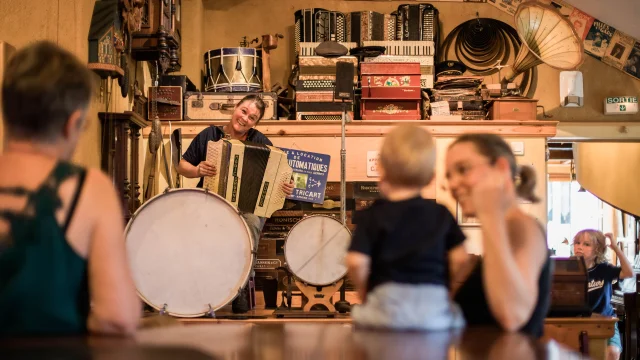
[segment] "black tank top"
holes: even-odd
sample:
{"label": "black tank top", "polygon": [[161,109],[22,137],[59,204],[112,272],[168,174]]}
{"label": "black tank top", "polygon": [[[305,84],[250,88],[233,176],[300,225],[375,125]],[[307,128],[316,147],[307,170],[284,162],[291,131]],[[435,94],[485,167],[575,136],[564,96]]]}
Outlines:
{"label": "black tank top", "polygon": [[[494,325],[500,327],[490,309],[485,295],[482,271],[483,259],[480,259],[473,270],[471,274],[464,283],[455,296],[455,301],[461,308],[468,325]],[[552,277],[552,263],[549,251],[538,280],[538,296],[534,310],[528,322],[518,331],[538,338],[543,335],[544,323],[550,304],[550,293]]]}

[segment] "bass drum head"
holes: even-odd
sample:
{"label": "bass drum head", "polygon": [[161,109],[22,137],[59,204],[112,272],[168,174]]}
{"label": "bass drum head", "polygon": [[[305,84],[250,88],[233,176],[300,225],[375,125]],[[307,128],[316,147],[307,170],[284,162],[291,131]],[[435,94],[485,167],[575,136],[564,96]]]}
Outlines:
{"label": "bass drum head", "polygon": [[200,189],[176,189],[152,198],[140,207],[128,224],[125,231],[127,252],[135,283],[140,297],[153,308],[161,311],[166,303],[166,312],[170,315],[180,317],[196,317],[205,315],[210,309],[217,310],[235,298],[248,279],[253,261],[253,244],[247,224],[232,206],[220,196]]}
{"label": "bass drum head", "polygon": [[346,275],[347,269],[344,261],[351,238],[351,234],[348,228],[334,218],[322,215],[313,215],[303,219],[293,226],[288,235],[284,246],[285,260],[288,267],[297,278],[310,285],[322,286],[332,284],[336,282]]}

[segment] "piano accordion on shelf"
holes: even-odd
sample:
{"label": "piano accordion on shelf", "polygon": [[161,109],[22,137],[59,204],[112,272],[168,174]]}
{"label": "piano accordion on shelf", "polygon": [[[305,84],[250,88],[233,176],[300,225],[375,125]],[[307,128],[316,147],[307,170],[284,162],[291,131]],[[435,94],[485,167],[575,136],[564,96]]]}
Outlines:
{"label": "piano accordion on shelf", "polygon": [[431,4],[422,3],[420,4],[403,4],[399,6],[397,10],[396,29],[396,40],[411,41],[433,41],[436,46],[435,52],[429,55],[437,56],[437,45],[439,41],[439,11]]}
{"label": "piano accordion on shelf", "polygon": [[214,165],[217,171],[216,175],[204,179],[204,188],[223,197],[237,209],[263,217],[270,217],[273,213],[283,207],[286,197],[282,189],[282,185],[289,182],[292,176],[292,168],[288,165],[287,154],[280,149],[267,145],[228,139],[222,139],[216,142],[209,141],[207,149],[207,162]]}
{"label": "piano accordion on shelf", "polygon": [[296,52],[299,50],[299,44],[302,42],[321,42],[328,41],[347,42],[347,27],[345,13],[318,8],[310,8],[308,9],[301,9],[295,12],[294,39],[294,48]]}
{"label": "piano accordion on shelf", "polygon": [[349,41],[360,44],[364,41],[375,40],[395,40],[396,36],[396,16],[370,11],[361,11],[359,12],[353,12],[346,14],[347,32],[347,37]]}

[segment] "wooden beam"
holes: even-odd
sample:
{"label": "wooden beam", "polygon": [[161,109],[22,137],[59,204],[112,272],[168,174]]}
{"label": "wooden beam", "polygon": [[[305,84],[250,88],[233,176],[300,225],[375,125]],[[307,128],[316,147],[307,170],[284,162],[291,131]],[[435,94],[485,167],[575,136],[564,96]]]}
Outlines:
{"label": "wooden beam", "polygon": [[617,142],[624,141],[636,141],[640,140],[640,121],[610,122],[581,122],[563,121],[558,123],[557,130],[557,134],[550,140],[555,141],[577,141],[581,142],[588,141],[613,141]]}
{"label": "wooden beam", "polygon": [[[418,121],[363,121],[357,120],[346,124],[346,135],[350,137],[360,137],[383,136],[395,126],[402,124],[416,124],[429,131],[435,136],[439,137],[456,136],[466,133],[476,132],[493,133],[507,137],[556,137],[556,127],[559,122],[551,121],[433,121],[426,120]],[[330,121],[282,120],[280,121],[262,121],[256,128],[268,137],[316,137],[341,136],[341,127],[339,122]],[[194,137],[208,126],[212,125],[221,126],[229,121],[178,121],[172,123],[172,129],[181,128],[183,137],[190,138]],[[163,136],[168,137],[168,124],[163,123]],[[143,136],[147,137],[150,131],[150,128],[143,130]]]}

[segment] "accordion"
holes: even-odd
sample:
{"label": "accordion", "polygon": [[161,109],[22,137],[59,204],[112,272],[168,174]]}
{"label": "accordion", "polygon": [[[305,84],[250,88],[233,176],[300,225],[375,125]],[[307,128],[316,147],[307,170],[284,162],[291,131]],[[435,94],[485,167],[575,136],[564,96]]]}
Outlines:
{"label": "accordion", "polygon": [[437,56],[439,40],[439,11],[431,4],[422,3],[420,4],[404,4],[399,6],[397,10],[396,29],[396,40],[409,41],[433,41],[436,48],[435,53],[430,55]]}
{"label": "accordion", "polygon": [[319,8],[311,8],[309,9],[302,9],[295,12],[294,41],[294,48],[297,54],[301,42],[322,42],[326,41],[347,42],[347,27],[345,14],[339,12],[326,10]]}
{"label": "accordion", "polygon": [[347,21],[347,35],[348,41],[354,42],[362,45],[363,41],[377,40],[380,41],[391,41],[396,39],[396,16],[369,11],[362,11],[360,12],[351,12],[346,15]]}
{"label": "accordion", "polygon": [[290,182],[292,175],[292,168],[289,166],[286,153],[279,149],[268,145],[229,139],[222,139],[216,142],[209,141],[207,149],[207,162],[214,165],[217,171],[216,175],[204,179],[204,188],[221,196],[239,210],[263,217],[269,217],[276,211],[283,208],[286,195],[282,189],[282,184]]}

